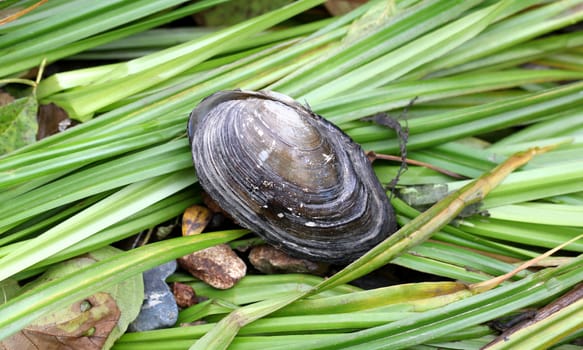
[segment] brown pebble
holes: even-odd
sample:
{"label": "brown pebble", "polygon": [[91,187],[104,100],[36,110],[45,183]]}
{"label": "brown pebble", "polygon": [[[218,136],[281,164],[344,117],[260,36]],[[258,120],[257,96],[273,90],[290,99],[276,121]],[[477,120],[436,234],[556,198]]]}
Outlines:
{"label": "brown pebble", "polygon": [[230,288],[246,274],[246,265],[228,245],[224,244],[220,244],[185,256],[178,259],[180,266],[191,274],[213,287],[220,289],[226,289]]}
{"label": "brown pebble", "polygon": [[196,294],[193,288],[189,285],[178,282],[174,282],[172,286],[172,291],[176,301],[177,305],[181,308],[186,308],[196,304],[198,302]]}

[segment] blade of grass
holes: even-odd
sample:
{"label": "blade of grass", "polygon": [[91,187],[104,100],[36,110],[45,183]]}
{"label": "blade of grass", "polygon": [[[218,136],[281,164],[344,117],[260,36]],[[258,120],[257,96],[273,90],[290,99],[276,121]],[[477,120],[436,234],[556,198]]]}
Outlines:
{"label": "blade of grass", "polygon": [[[576,159],[571,161],[568,168],[563,164],[556,164],[543,168],[525,170],[513,174],[484,200],[482,208],[486,209],[511,204],[539,199],[562,194],[578,192],[583,191],[583,185],[580,180],[583,178],[583,162]],[[448,188],[453,191],[465,182],[461,182],[448,184]]]}
{"label": "blade of grass", "polygon": [[6,162],[6,166],[0,170],[0,189],[5,189],[10,187],[39,177],[76,169],[94,162],[122,155],[128,152],[140,150],[148,146],[155,146],[178,136],[176,128],[170,128],[166,127],[161,129],[152,128],[153,131],[139,135],[117,140],[92,147],[83,149],[73,153],[63,153],[62,148],[57,151],[64,154],[62,156],[52,157],[46,153],[41,155],[45,160],[34,162],[34,157],[31,162],[23,156],[17,160],[29,163],[16,169],[10,162]]}
{"label": "blade of grass", "polygon": [[123,65],[108,73],[105,81],[97,82],[85,88],[80,88],[73,92],[54,95],[50,99],[66,110],[71,117],[86,120],[97,110],[106,106],[120,99],[144,90],[180,73],[209,58],[223,51],[228,47],[245,38],[268,28],[294,15],[323,2],[323,0],[301,0],[277,10],[225,29],[209,36],[204,40],[198,40],[174,47],[168,50],[162,51],[154,57],[141,58]]}
{"label": "blade of grass", "polygon": [[424,63],[432,60],[445,54],[482,31],[505,7],[509,5],[511,1],[503,1],[487,8],[473,12],[399,48],[343,75],[340,82],[338,78],[320,86],[303,95],[302,98],[307,100],[314,104],[332,96],[351,89],[369,89],[380,86],[394,80]]}
{"label": "blade of grass", "polygon": [[518,204],[503,206],[489,209],[488,212],[491,218],[496,219],[523,222],[537,224],[542,224],[562,226],[583,227],[583,207],[579,206],[547,203],[522,203]]}
{"label": "blade of grass", "polygon": [[[475,218],[468,218],[459,221],[460,228],[466,232],[496,240],[504,241],[533,246],[549,248],[553,247],[580,234],[580,229],[566,226],[555,226],[507,221],[498,220],[494,219],[482,220]],[[576,242],[563,249],[568,250],[572,250],[576,252],[583,252],[583,242]]]}
{"label": "blade of grass", "polygon": [[[130,55],[118,58],[129,59],[137,58],[136,53],[147,51],[151,55],[157,50],[165,48],[185,42],[197,37],[201,37],[216,31],[216,29],[202,28],[187,28],[163,28],[155,29],[144,32],[104,45],[100,46],[71,57],[72,60],[85,59],[102,59],[106,57],[116,57],[117,54],[126,53]],[[333,17],[277,30],[269,30],[258,34],[233,46],[231,50],[225,53],[234,53],[264,45],[271,44],[309,34],[333,22]]]}
{"label": "blade of grass", "polygon": [[[299,289],[306,289],[311,288],[322,282],[322,278],[316,276],[301,274],[285,274],[281,275],[249,275],[242,279],[237,285],[230,289],[224,290],[217,290],[200,281],[192,281],[192,277],[188,280],[182,280],[183,283],[187,283],[193,287],[199,294],[212,299],[222,300],[235,305],[243,305],[268,299],[272,296],[283,296]],[[357,287],[349,285],[342,285],[318,295],[321,297],[329,297],[362,291]]]}
{"label": "blade of grass", "polygon": [[90,207],[78,214],[56,226],[6,256],[0,258],[0,282],[5,279],[49,257],[111,225],[178,191],[195,182],[195,176],[188,170],[132,184]]}
{"label": "blade of grass", "polygon": [[462,64],[502,50],[506,48],[526,41],[533,38],[553,31],[566,25],[580,21],[583,17],[583,11],[577,6],[581,3],[577,0],[562,0],[549,3],[545,6],[540,6],[530,11],[526,11],[493,25],[481,35],[461,46],[449,54],[438,59],[420,68],[415,76],[423,76],[428,73]]}
{"label": "blade of grass", "polygon": [[111,194],[106,192],[96,196],[79,201],[71,205],[66,205],[42,212],[38,215],[9,231],[2,234],[2,238],[0,238],[0,246],[3,246],[9,243],[19,241],[23,239],[39,232],[58,223],[93,204],[97,201],[104,198],[106,195]]}
{"label": "blade of grass", "polygon": [[[140,232],[151,228],[162,222],[175,218],[184,212],[187,207],[200,202],[200,194],[191,189],[187,189],[179,192],[176,194],[166,198],[107,228],[90,237],[70,246],[62,251],[32,266],[29,270],[37,270],[46,266],[92,251],[121,240]],[[3,247],[4,251],[9,252],[15,250],[8,247]],[[24,241],[16,243],[19,245],[27,244]]]}
{"label": "blade of grass", "polygon": [[437,276],[441,276],[466,282],[475,283],[487,280],[493,276],[475,271],[468,271],[469,268],[460,267],[453,264],[415,255],[404,254],[398,257],[394,260],[394,264],[408,268],[417,271],[428,273]]}
{"label": "blade of grass", "polygon": [[[522,97],[509,99],[502,103],[495,103],[462,109],[458,113],[438,115],[422,118],[418,118],[408,121],[411,135],[408,140],[408,150],[414,150],[432,146],[464,137],[501,129],[507,127],[555,112],[573,108],[573,112],[579,109],[581,96],[580,91],[583,87],[581,83],[572,84]],[[384,141],[369,142],[362,144],[363,148],[373,150],[378,153],[387,153],[396,152],[400,149],[397,140],[388,140]]]}
{"label": "blade of grass", "polygon": [[579,111],[558,113],[553,118],[534,124],[516,132],[498,141],[489,148],[494,151],[520,142],[533,141],[561,135],[574,129],[574,128],[583,127],[583,110]]}
{"label": "blade of grass", "polygon": [[[34,190],[17,197],[20,204],[1,203],[0,207],[2,211],[0,218],[0,226],[2,231],[16,223],[39,214],[45,211],[100,193],[121,187],[139,181],[152,178],[182,170],[192,168],[192,162],[188,153],[183,151],[187,144],[186,140],[179,140],[120,158],[91,167],[62,178],[51,183],[51,185]],[[100,178],[100,182],[95,184],[94,177]]]}
{"label": "blade of grass", "polygon": [[[538,253],[515,247],[501,244],[497,242],[487,240],[475,235],[465,232],[458,227],[454,227],[451,223],[442,228],[442,231],[434,233],[432,239],[436,239],[441,241],[484,252],[492,253],[501,256],[507,256],[519,260],[537,257]],[[391,203],[398,214],[406,217],[412,219],[420,215],[419,211],[409,206],[403,201],[396,197],[392,197]],[[402,226],[408,221],[401,220]]]}
{"label": "blade of grass", "polygon": [[313,64],[309,64],[270,86],[269,88],[296,96],[300,96],[315,88],[324,84],[368,62],[433,29],[446,22],[454,19],[463,12],[476,5],[479,1],[445,1],[433,0],[423,2],[412,7],[398,12],[387,20],[381,22],[382,24],[376,33],[365,35],[359,40],[341,43],[335,51]]}
{"label": "blade of grass", "polygon": [[[515,269],[513,264],[503,262],[497,259],[482,255],[474,251],[464,249],[444,243],[429,241],[422,244],[409,251],[409,254],[420,257],[426,257],[438,261],[449,263],[468,270],[471,272],[477,272],[484,273],[483,277],[487,275],[495,276],[506,273]],[[525,277],[527,273],[515,274],[518,277]]]}
{"label": "blade of grass", "polygon": [[[485,91],[499,90],[536,82],[553,81],[576,80],[582,76],[580,72],[557,71],[509,70],[500,72],[494,72],[478,77],[474,74],[461,74],[451,78],[431,79],[424,80],[423,84],[408,81],[392,83],[386,86],[370,90],[347,93],[341,97],[333,98],[321,103],[313,103],[313,108],[333,122],[340,125],[376,113],[401,107],[406,107],[411,101],[417,97],[415,104]],[[409,118],[411,132],[421,132],[436,129],[439,124],[428,126],[422,125],[430,120],[440,120],[441,125],[451,123],[451,119],[440,118],[436,117],[416,118]],[[498,100],[491,104],[499,104]]]}
{"label": "blade of grass", "polygon": [[[96,158],[99,157],[99,148],[116,142],[122,139],[134,139],[138,136],[146,137],[148,134],[162,130],[171,131],[167,129],[171,128],[175,129],[169,135],[175,137],[181,135],[177,130],[181,125],[175,121],[163,120],[150,121],[125,128],[112,133],[91,137],[84,138],[82,142],[75,140],[71,140],[61,143],[58,147],[52,146],[47,146],[40,150],[31,151],[16,157],[7,157],[1,160],[0,165],[0,171],[5,171],[17,169],[32,165],[38,165],[41,161],[60,159],[67,159],[62,156],[69,156],[77,159],[77,155],[71,156],[76,152],[85,151],[90,149],[95,151]],[[144,140],[146,145],[148,142]]]}
{"label": "blade of grass", "polygon": [[464,64],[456,65],[450,68],[440,70],[431,74],[432,77],[448,76],[474,70],[475,75],[480,72],[495,71],[518,66],[546,56],[552,53],[558,52],[583,45],[583,33],[577,32],[563,34],[554,35],[535,40],[525,42],[525,43],[511,47],[498,53],[490,54],[482,58],[476,59]]}
{"label": "blade of grass", "polygon": [[486,345],[483,349],[541,348],[549,348],[556,344],[558,340],[562,339],[580,329],[581,317],[583,314],[583,290],[580,284],[572,290],[549,305],[545,306],[544,310],[539,310],[538,314],[533,319],[528,321],[516,331],[511,333],[506,332],[493,343]]}
{"label": "blade of grass", "polygon": [[[42,81],[37,94],[41,100],[50,95],[79,86],[89,85],[90,82],[98,80],[101,77],[105,76],[116,68],[122,66],[122,63],[118,63],[58,73]],[[265,32],[241,42],[233,45],[232,50],[235,54],[234,57],[238,56],[243,49],[256,48],[262,45],[271,45],[285,39],[291,39],[298,36],[305,35],[322,26],[329,22],[329,19],[316,22],[270,32]],[[117,45],[121,45],[127,42],[129,46],[138,45],[145,40],[148,45],[152,45],[151,40],[148,39],[151,33],[155,34],[161,31],[165,32],[172,29],[158,29],[145,32],[140,32],[136,35],[125,38],[111,43]],[[196,70],[202,70],[213,61],[217,62],[213,68],[223,66],[224,56],[201,63],[193,68]],[[208,35],[216,30],[210,31],[207,29],[195,28],[196,32],[202,32]],[[198,36],[190,34],[187,40],[192,40]],[[167,34],[172,36],[168,40],[176,41],[175,35]],[[139,23],[141,30],[146,23]],[[176,78],[185,79],[182,74]],[[76,59],[81,55],[77,55],[72,57]],[[167,82],[171,86],[172,79]],[[188,34],[194,31],[189,29]],[[185,37],[181,42],[187,41]],[[124,30],[128,32],[129,28]]]}

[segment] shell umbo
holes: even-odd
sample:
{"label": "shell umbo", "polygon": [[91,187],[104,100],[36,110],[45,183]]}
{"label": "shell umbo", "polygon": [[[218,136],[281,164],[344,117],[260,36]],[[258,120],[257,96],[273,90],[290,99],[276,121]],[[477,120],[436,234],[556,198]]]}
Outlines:
{"label": "shell umbo", "polygon": [[203,188],[220,206],[243,226],[257,233],[269,243],[292,255],[318,261],[335,262],[346,262],[357,258],[396,230],[395,216],[386,195],[362,149],[338,128],[291,98],[271,91],[251,91],[234,90],[218,92],[204,99],[191,113],[188,128],[193,159],[199,181]]}

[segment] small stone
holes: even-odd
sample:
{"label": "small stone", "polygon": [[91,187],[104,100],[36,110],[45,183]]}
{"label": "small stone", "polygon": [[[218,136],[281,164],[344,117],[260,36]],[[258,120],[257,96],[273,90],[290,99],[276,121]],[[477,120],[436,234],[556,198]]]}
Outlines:
{"label": "small stone", "polygon": [[131,332],[138,332],[171,327],[175,325],[178,317],[178,308],[172,292],[165,281],[176,269],[177,265],[175,259],[165,264],[158,266],[143,273],[144,285],[144,300],[138,317],[129,325],[128,330]]}
{"label": "small stone", "polygon": [[203,250],[192,253],[178,259],[180,266],[191,274],[213,287],[219,289],[226,289],[230,288],[246,274],[246,265],[228,245],[224,244],[220,244]]}
{"label": "small stone", "polygon": [[306,273],[318,275],[322,275],[328,270],[328,264],[311,261],[292,257],[270,245],[260,245],[251,249],[249,255],[249,259],[252,265],[258,270],[266,274],[285,273]]}
{"label": "small stone", "polygon": [[177,305],[181,308],[186,308],[191,306],[197,304],[198,300],[195,292],[193,288],[189,285],[178,282],[174,282],[172,288],[173,294]]}

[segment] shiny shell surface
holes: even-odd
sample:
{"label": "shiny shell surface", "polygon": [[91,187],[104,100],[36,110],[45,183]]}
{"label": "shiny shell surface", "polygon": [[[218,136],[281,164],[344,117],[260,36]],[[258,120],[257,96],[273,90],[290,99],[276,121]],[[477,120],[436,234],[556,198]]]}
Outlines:
{"label": "shiny shell surface", "polygon": [[386,195],[362,149],[338,128],[291,98],[271,91],[251,91],[233,90],[218,92],[204,99],[191,113],[188,130],[196,173],[203,188],[215,201],[241,225],[255,232],[271,244],[293,256],[334,263],[353,261],[396,230],[395,217]]}

